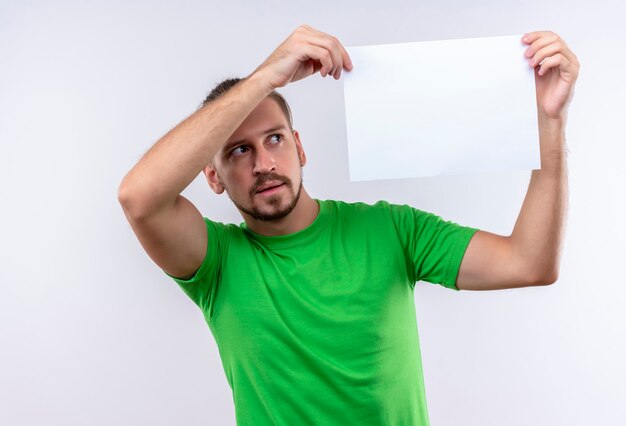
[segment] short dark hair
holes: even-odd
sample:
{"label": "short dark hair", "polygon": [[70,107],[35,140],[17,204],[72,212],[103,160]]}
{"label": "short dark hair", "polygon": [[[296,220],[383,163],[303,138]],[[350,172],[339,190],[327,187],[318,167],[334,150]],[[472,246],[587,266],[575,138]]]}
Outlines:
{"label": "short dark hair", "polygon": [[[214,87],[202,103],[201,107],[203,107],[207,104],[213,101],[225,93],[244,79],[240,78],[227,78]],[[284,97],[279,93],[274,90],[269,95],[280,107],[285,115],[289,124],[290,130],[293,130],[293,122],[290,108]]]}

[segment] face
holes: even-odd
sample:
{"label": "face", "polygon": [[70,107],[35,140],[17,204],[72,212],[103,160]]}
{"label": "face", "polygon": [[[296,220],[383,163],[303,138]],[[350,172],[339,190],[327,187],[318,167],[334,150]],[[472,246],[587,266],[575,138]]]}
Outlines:
{"label": "face", "polygon": [[214,192],[220,194],[225,191],[243,215],[255,220],[270,221],[281,219],[290,213],[298,202],[302,185],[302,168],[306,162],[306,157],[302,148],[297,131],[290,131],[287,119],[275,100],[267,97],[256,107],[216,154],[211,165],[206,167],[205,172],[209,183]]}

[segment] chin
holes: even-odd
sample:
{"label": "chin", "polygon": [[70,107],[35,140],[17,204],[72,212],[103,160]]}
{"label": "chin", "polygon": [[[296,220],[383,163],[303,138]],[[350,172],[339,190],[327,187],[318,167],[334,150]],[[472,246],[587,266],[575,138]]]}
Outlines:
{"label": "chin", "polygon": [[263,221],[272,221],[281,220],[292,212],[295,208],[300,198],[302,183],[301,183],[298,191],[295,194],[290,186],[289,190],[290,194],[283,194],[269,197],[263,200],[256,199],[253,195],[251,204],[245,207],[237,203],[231,198],[242,214],[244,213],[256,220]]}
{"label": "chin", "polygon": [[281,219],[288,215],[295,207],[295,202],[293,205],[289,201],[293,200],[282,201],[280,205],[265,206],[265,208],[255,208],[253,209],[257,215],[262,216],[269,217],[265,220],[272,220]]}
{"label": "chin", "polygon": [[271,198],[265,201],[262,206],[257,205],[253,205],[251,209],[241,209],[253,218],[257,220],[266,221],[271,221],[280,220],[284,218],[292,212],[296,205],[298,200],[295,196],[288,199],[281,198]]}

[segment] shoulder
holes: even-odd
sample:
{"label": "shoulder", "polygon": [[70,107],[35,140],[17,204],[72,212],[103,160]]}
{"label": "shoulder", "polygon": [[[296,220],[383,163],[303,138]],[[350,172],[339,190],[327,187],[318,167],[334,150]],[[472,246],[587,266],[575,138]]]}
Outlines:
{"label": "shoulder", "polygon": [[232,240],[236,240],[243,236],[244,232],[241,226],[233,223],[226,223],[218,221],[205,217],[203,217],[207,228],[207,232],[209,241],[209,245],[216,244],[222,248],[226,248]]}
{"label": "shoulder", "polygon": [[208,229],[213,229],[218,232],[230,233],[237,232],[241,226],[231,223],[226,223],[214,220],[204,216],[203,218]]}

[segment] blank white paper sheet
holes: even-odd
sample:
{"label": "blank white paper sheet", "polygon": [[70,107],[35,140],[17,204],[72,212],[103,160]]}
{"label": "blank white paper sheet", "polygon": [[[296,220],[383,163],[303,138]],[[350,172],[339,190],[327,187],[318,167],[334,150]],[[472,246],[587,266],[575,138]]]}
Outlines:
{"label": "blank white paper sheet", "polygon": [[499,171],[540,169],[540,156],[534,71],[523,54],[527,46],[521,43],[521,34],[512,36],[346,47],[353,63],[353,71],[343,72],[350,179],[356,181],[462,174]]}

